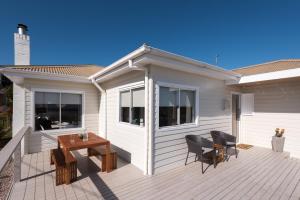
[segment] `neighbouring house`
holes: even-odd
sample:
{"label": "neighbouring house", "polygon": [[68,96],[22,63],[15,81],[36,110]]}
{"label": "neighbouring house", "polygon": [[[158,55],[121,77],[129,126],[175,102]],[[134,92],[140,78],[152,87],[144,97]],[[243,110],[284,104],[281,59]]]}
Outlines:
{"label": "neighbouring house", "polygon": [[[114,146],[120,156],[129,161],[145,173],[149,175],[162,172],[183,165],[187,150],[184,136],[188,134],[201,134],[208,138],[210,130],[221,130],[237,136],[239,142],[247,143],[271,148],[271,138],[276,127],[286,128],[286,146],[285,150],[290,152],[292,156],[300,157],[300,150],[298,146],[300,125],[296,122],[300,117],[300,95],[299,91],[300,61],[294,60],[279,61],[230,71],[199,61],[178,55],[145,45],[139,48],[106,67],[102,67],[90,65],[63,65],[51,66],[45,65],[35,66],[29,64],[29,51],[22,55],[22,65],[16,61],[16,65],[3,68],[1,72],[14,83],[13,134],[25,125],[31,126],[32,130],[24,139],[22,149],[24,153],[31,153],[46,150],[57,146],[56,137],[61,134],[78,133],[85,130],[92,131],[109,140]],[[24,27],[19,27],[19,33],[14,37],[24,39],[29,44],[29,38]]]}

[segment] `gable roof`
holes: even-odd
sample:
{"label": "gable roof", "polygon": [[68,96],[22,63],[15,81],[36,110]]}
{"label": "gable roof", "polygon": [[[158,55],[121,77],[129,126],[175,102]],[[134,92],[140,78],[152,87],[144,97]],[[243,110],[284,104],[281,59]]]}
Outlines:
{"label": "gable roof", "polygon": [[74,76],[87,78],[92,75],[102,70],[104,67],[99,66],[95,65],[2,65],[0,67],[4,68],[1,70],[4,72],[29,72],[43,74],[63,75],[68,76]]}
{"label": "gable roof", "polygon": [[288,59],[284,60],[280,60],[254,65],[249,66],[231,70],[236,73],[240,74],[244,76],[258,74],[273,72],[285,70],[292,69],[300,68],[300,59]]}

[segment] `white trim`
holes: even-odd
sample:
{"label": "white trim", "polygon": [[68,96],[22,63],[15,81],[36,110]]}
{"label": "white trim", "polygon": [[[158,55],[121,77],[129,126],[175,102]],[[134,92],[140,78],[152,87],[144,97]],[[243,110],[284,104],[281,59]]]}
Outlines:
{"label": "white trim", "polygon": [[241,77],[239,81],[239,84],[251,83],[255,82],[271,80],[274,80],[288,78],[300,77],[300,68],[296,68],[296,69],[283,70],[279,71],[266,73],[250,75]]}
{"label": "white trim", "polygon": [[[120,75],[136,69],[136,67],[141,67],[150,64],[155,64],[164,67],[170,68],[174,70],[178,70],[195,74],[204,75],[212,78],[224,80],[237,80],[241,76],[234,72],[230,71],[226,71],[225,69],[196,60],[165,51],[155,48],[148,46],[144,45],[131,53],[105,68],[105,69],[89,77],[89,79],[96,79],[97,82],[102,82],[110,78],[114,78]],[[118,66],[121,69],[115,70]]]}
{"label": "white trim", "polygon": [[188,128],[195,128],[199,126],[195,123],[184,123],[186,124],[182,124],[170,126],[158,127],[158,129],[156,129],[156,131],[161,132],[166,132],[179,129]]}
{"label": "white trim", "polygon": [[65,129],[59,129],[43,130],[33,130],[33,133],[43,133],[47,134],[56,133],[65,133],[63,132],[69,133],[75,131],[73,132],[78,132],[82,131],[83,132],[85,128],[67,128]]}
{"label": "white trim", "polygon": [[107,72],[125,63],[130,59],[132,60],[134,58],[145,53],[146,52],[150,51],[150,47],[149,47],[146,45],[142,45],[142,46],[125,56],[118,60],[113,63],[105,68],[105,69],[98,72],[89,77],[89,79],[91,79],[96,78],[96,77],[106,73]]}
{"label": "white trim", "polygon": [[233,125],[232,118],[232,95],[238,95],[239,97],[239,102],[240,116],[240,120],[238,122],[238,127],[239,141],[237,142],[241,143],[245,140],[243,140],[242,131],[242,125],[241,120],[242,122],[241,105],[242,107],[241,102],[241,97],[242,93],[240,92],[232,91],[230,92],[231,96],[230,108],[231,118],[231,133],[232,131],[232,123]]}
{"label": "white trim", "polygon": [[[188,128],[193,127],[197,127],[199,124],[199,100],[199,88],[195,86],[179,84],[171,83],[167,82],[163,82],[157,81],[155,86],[156,90],[156,105],[155,110],[156,108],[156,114],[155,119],[156,117],[156,123],[155,130],[158,131],[165,131],[183,128],[184,127]],[[195,105],[194,122],[190,123],[181,124],[170,126],[159,127],[159,108],[160,88],[161,86],[164,87],[179,88],[177,89],[184,90],[188,90],[195,91]]]}
{"label": "white trim", "polygon": [[149,96],[148,94],[149,99],[148,103],[149,107],[149,116],[148,121],[149,129],[148,127],[149,132],[148,142],[148,171],[148,175],[152,175],[153,173],[153,169],[154,151],[154,136],[155,132],[154,127],[154,109],[157,109],[153,106],[155,105],[154,100],[155,89],[157,89],[154,87],[154,83],[151,72],[150,74],[149,72],[148,80],[149,78]]}
{"label": "white trim", "polygon": [[124,91],[132,89],[134,89],[138,88],[143,87],[145,86],[144,81],[138,81],[140,82],[136,82],[123,85],[118,87],[119,91]]}
{"label": "white trim", "polygon": [[[31,124],[33,128],[33,132],[35,133],[39,132],[48,133],[60,132],[81,130],[85,129],[85,93],[84,91],[66,90],[62,89],[62,90],[55,89],[41,88],[31,88]],[[35,92],[42,92],[57,93],[80,94],[82,95],[82,108],[81,123],[82,123],[81,127],[75,128],[58,129],[50,130],[45,130],[43,131],[39,130],[35,130],[35,97],[34,99]]]}

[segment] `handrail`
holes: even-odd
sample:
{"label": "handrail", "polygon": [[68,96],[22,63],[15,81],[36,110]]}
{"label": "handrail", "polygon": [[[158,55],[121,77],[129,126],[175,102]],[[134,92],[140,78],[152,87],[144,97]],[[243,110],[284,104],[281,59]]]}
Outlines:
{"label": "handrail", "polygon": [[23,137],[27,131],[29,131],[30,126],[24,126],[24,127],[20,129],[16,135],[10,140],[8,144],[6,144],[4,148],[0,151],[0,172],[1,172],[11,157],[14,153],[16,149],[20,143]]}

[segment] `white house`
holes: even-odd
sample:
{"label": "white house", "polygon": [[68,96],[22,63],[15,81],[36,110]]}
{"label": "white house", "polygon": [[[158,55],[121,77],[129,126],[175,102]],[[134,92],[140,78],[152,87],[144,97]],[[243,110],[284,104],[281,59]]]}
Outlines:
{"label": "white house", "polygon": [[205,63],[148,46],[144,45],[106,67],[86,65],[66,66],[61,65],[53,66],[15,65],[2,69],[2,73],[14,82],[14,97],[13,130],[14,134],[25,125],[32,126],[32,132],[25,137],[23,147],[24,153],[31,153],[45,150],[56,146],[56,137],[61,134],[81,132],[85,129],[92,131],[109,140],[114,146],[120,156],[127,160],[147,174],[159,173],[184,164],[187,149],[184,136],[188,134],[201,134],[208,138],[210,130],[221,130],[237,136],[240,142],[271,148],[270,141],[276,127],[286,128],[286,151],[290,152],[292,156],[300,157],[300,138],[297,134],[300,129],[300,100],[300,78],[300,60],[294,61],[290,60],[264,64],[230,71]]}

